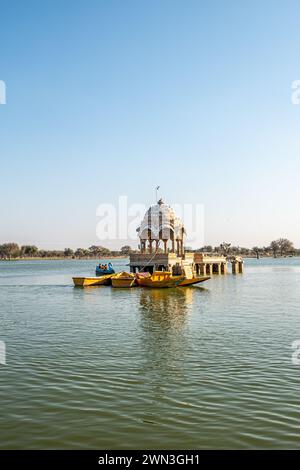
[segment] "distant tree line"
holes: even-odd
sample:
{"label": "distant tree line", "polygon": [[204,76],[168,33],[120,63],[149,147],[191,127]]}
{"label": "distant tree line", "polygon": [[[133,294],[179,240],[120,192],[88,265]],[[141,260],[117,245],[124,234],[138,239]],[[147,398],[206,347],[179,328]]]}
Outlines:
{"label": "distant tree line", "polygon": [[130,246],[126,245],[119,250],[110,250],[105,247],[93,245],[87,249],[81,248],[74,250],[70,248],[66,248],[63,250],[44,250],[32,245],[26,245],[20,246],[16,243],[11,243],[0,244],[0,259],[36,258],[74,258],[72,259],[81,258],[102,258],[118,256],[126,256],[136,251],[134,251]]}
{"label": "distant tree line", "polygon": [[234,246],[229,243],[223,243],[216,247],[209,245],[203,247],[195,251],[210,253],[221,254],[226,256],[231,255],[249,256],[258,258],[263,257],[271,257],[278,258],[276,257],[295,256],[300,256],[300,249],[296,249],[291,241],[285,238],[281,238],[272,241],[269,246],[265,246],[261,247],[257,246],[250,248]]}
{"label": "distant tree line", "polygon": [[[36,258],[71,258],[75,259],[79,258],[106,258],[118,256],[128,256],[129,254],[139,252],[126,245],[119,250],[111,250],[105,247],[93,245],[87,249],[83,248],[78,248],[74,250],[70,248],[66,248],[63,250],[47,250],[39,249],[33,245],[26,245],[20,246],[16,243],[5,243],[0,246],[0,259]],[[263,257],[269,257],[300,256],[300,249],[295,249],[292,242],[285,238],[281,238],[271,242],[269,246],[260,247],[256,246],[249,248],[234,246],[230,243],[224,242],[215,247],[207,245],[195,250],[189,247],[185,247],[186,252],[192,251],[229,256],[230,255],[236,255],[254,257],[258,258]],[[164,252],[160,247],[158,252]]]}

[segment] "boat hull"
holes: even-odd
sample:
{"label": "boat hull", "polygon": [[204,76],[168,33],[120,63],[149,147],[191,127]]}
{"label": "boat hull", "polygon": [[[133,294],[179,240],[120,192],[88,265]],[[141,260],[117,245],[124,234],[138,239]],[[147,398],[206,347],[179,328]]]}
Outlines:
{"label": "boat hull", "polygon": [[101,269],[98,267],[96,267],[96,271],[95,269],[96,275],[101,276],[111,274],[111,275],[115,274],[115,271],[113,269],[105,270]]}
{"label": "boat hull", "polygon": [[155,288],[169,288],[176,287],[184,280],[185,276],[172,276],[171,273],[165,272],[156,272],[151,276],[146,277],[142,275],[137,275],[137,281],[138,285],[142,287]]}
{"label": "boat hull", "polygon": [[111,280],[112,284],[112,287],[117,288],[127,288],[134,287],[136,284],[136,279],[134,275],[130,273],[124,272],[113,275]]}
{"label": "boat hull", "polygon": [[177,281],[177,283],[173,281],[156,281],[146,280],[148,279],[143,280],[139,279],[138,281],[137,279],[138,284],[140,287],[157,288],[168,288],[177,287],[178,283]]}
{"label": "boat hull", "polygon": [[112,287],[117,288],[127,288],[134,287],[135,285],[135,279],[131,280],[121,279],[112,279]]}
{"label": "boat hull", "polygon": [[100,285],[110,285],[111,283],[112,274],[104,276],[100,277],[73,277],[74,286],[77,287],[102,286]]}
{"label": "boat hull", "polygon": [[210,279],[210,276],[202,276],[200,277],[195,277],[188,279],[188,278],[183,280],[180,284],[179,282],[179,287],[183,287],[192,285],[200,283]]}

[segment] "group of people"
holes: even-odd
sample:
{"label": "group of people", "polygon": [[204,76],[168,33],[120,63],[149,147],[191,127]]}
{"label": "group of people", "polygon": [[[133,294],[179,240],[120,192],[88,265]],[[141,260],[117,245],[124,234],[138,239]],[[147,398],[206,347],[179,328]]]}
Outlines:
{"label": "group of people", "polygon": [[99,263],[99,269],[104,270],[112,270],[113,268],[111,262],[107,263],[109,264],[105,264]]}
{"label": "group of people", "polygon": [[102,265],[104,264],[99,264],[99,268],[102,270],[108,270],[109,269],[107,264]]}

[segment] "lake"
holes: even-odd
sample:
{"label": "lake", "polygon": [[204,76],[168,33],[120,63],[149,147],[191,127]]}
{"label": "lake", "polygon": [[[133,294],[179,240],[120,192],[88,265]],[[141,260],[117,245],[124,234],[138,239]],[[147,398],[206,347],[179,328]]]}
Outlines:
{"label": "lake", "polygon": [[[214,276],[211,280],[193,287],[161,290],[137,288],[123,290],[106,287],[75,289],[72,285],[72,275],[94,275],[95,260],[21,261],[0,263],[0,340],[6,344],[6,365],[0,365],[0,448],[45,449],[203,449],[300,448],[300,366],[292,363],[292,342],[300,339],[300,258],[275,260],[246,260],[244,275]],[[128,260],[114,260],[114,266],[119,270],[127,269]]]}

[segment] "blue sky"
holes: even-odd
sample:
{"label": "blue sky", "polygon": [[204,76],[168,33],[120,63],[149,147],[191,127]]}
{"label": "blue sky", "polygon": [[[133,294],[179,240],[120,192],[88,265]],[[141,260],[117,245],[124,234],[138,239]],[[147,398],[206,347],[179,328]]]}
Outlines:
{"label": "blue sky", "polygon": [[300,44],[300,4],[296,1],[233,1],[156,0],[18,1],[0,1],[0,79],[6,82],[8,104],[0,106],[0,242],[15,241],[21,244],[33,243],[46,248],[89,246],[94,243],[120,247],[124,240],[101,243],[96,237],[96,207],[102,203],[115,203],[119,195],[127,195],[129,203],[154,203],[154,186],[161,185],[161,194],[168,203],[203,203],[205,210],[205,243],[214,245],[227,241],[243,246],[264,245],[281,236],[288,237],[300,246],[299,200],[300,146],[300,106],[291,105],[291,83],[300,78],[299,48]]}

